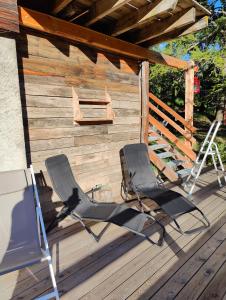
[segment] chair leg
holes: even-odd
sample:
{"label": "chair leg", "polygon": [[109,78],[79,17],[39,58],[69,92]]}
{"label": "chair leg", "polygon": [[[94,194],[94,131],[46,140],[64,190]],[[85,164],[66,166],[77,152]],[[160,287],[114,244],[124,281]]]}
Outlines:
{"label": "chair leg", "polygon": [[173,220],[179,232],[183,235],[185,232],[183,231],[178,223],[174,218]]}
{"label": "chair leg", "polygon": [[[133,230],[130,229],[126,227],[127,229],[128,230],[133,233],[144,238],[150,242],[151,244],[161,246],[163,241],[164,233],[164,231],[161,236],[157,242],[153,241],[150,237],[143,233]],[[162,225],[161,228],[162,230]]]}
{"label": "chair leg", "polygon": [[90,227],[85,224],[82,220],[82,219],[77,216],[72,214],[71,217],[76,220],[80,222],[84,229],[93,237],[96,242],[100,241],[99,240],[98,236],[90,229]]}
{"label": "chair leg", "polygon": [[52,283],[54,290],[56,300],[57,300],[61,299],[59,298],[59,294],[57,288],[56,281],[55,277],[52,263],[52,259],[50,258],[48,262],[49,266],[49,270],[50,272]]}
{"label": "chair leg", "polygon": [[[166,231],[164,225],[162,225],[159,221],[155,219],[150,215],[148,215],[149,220],[150,219],[159,225],[162,231],[161,237],[160,238],[158,242],[154,244],[156,244],[160,246],[162,245],[163,241]],[[149,241],[150,238],[146,236],[145,235],[146,239],[148,239]]]}
{"label": "chair leg", "polygon": [[174,218],[173,220],[175,224],[178,229],[178,231],[182,234],[191,234],[195,232],[199,232],[202,231],[207,230],[208,227],[210,227],[210,223],[209,221],[202,211],[197,207],[194,209],[197,210],[201,215],[206,222],[205,227],[199,228],[201,227],[191,230],[187,231],[183,231],[180,226],[178,222]]}
{"label": "chair leg", "polygon": [[47,259],[48,263],[49,270],[53,288],[54,289],[53,292],[46,294],[37,298],[34,299],[37,300],[44,300],[53,299],[53,298],[57,300],[59,300],[60,299],[59,294],[57,288],[56,281],[53,268],[51,256],[49,255]]}
{"label": "chair leg", "polygon": [[210,225],[211,225],[209,221],[203,212],[197,207],[196,208],[196,209],[202,216],[207,223],[206,227],[210,227]]}

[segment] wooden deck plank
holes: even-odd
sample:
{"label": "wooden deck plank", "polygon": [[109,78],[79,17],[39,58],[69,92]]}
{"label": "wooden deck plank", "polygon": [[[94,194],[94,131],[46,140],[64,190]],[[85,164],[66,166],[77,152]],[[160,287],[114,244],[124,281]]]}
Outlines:
{"label": "wooden deck plank", "polygon": [[[105,272],[99,275],[99,272],[98,275],[95,275],[95,279],[92,279],[99,282],[100,282],[106,278],[106,273],[108,277],[114,270],[115,264],[114,262],[114,265],[109,267],[110,268],[105,268]],[[133,256],[133,253],[132,248],[128,254],[128,257],[129,261],[132,260]],[[124,256],[119,264],[118,270],[121,269],[122,269],[122,263],[125,262],[125,254]],[[91,281],[87,281],[85,287],[86,290],[92,286]],[[154,250],[152,247],[151,251],[146,251],[148,252],[152,252],[152,254]],[[98,276],[101,277],[102,275],[102,280],[100,277],[98,281]],[[81,290],[84,294],[84,291],[81,287]],[[161,250],[157,249],[157,252]],[[113,282],[114,280],[115,279],[110,280]],[[104,286],[104,289],[106,289],[106,286]],[[72,291],[75,293],[75,290]],[[136,254],[137,256],[137,252],[135,252]],[[93,294],[92,292],[92,296],[93,298]],[[127,271],[125,272],[128,272],[128,268]],[[144,256],[145,255],[141,256],[144,257]],[[77,293],[77,288],[76,291]]]}
{"label": "wooden deck plank", "polygon": [[[138,253],[134,259],[130,258],[129,262],[123,266],[116,272],[110,277],[108,272],[108,278],[104,280],[104,282],[98,286],[84,297],[84,299],[98,299],[98,297],[103,298],[108,295],[112,291],[119,286],[143,267],[152,259],[155,260],[161,253],[165,253],[166,249],[170,246],[171,247],[174,241],[177,241],[181,236],[179,233],[171,228],[170,225],[167,225],[166,228],[168,235],[165,240],[166,242],[161,249],[151,249],[153,250],[148,249],[145,251]],[[191,224],[191,219],[189,215],[184,215],[184,221],[181,225],[186,229],[190,228],[194,224]],[[211,212],[214,206],[211,205],[212,198],[211,200],[210,198],[206,208],[203,205],[202,209],[205,209],[205,213]]]}
{"label": "wooden deck plank", "polygon": [[[145,299],[149,299],[164,286],[164,285],[170,278],[186,261],[190,259],[200,246],[200,243],[202,246],[202,241],[203,239],[208,240],[208,236],[206,238],[205,234],[203,238],[202,236],[201,239],[196,245],[196,240],[199,240],[200,236],[198,236],[188,244],[189,248],[193,244],[192,249],[189,250],[189,253],[185,253],[185,255],[181,254],[180,257],[179,261],[177,261],[177,257],[175,256],[167,263],[157,272],[155,274],[133,293],[129,299],[137,299],[140,294],[142,294],[142,300]],[[211,232],[215,232],[216,230],[215,226],[212,222],[211,227],[212,228],[208,231],[208,235],[212,235],[211,234]],[[224,216],[225,212],[219,215],[221,216],[219,217]],[[225,199],[226,198],[222,199],[223,203],[224,203]],[[212,205],[215,207],[216,203]],[[221,208],[219,208],[219,211],[221,211]],[[161,280],[157,279],[161,278]]]}
{"label": "wooden deck plank", "polygon": [[[185,285],[190,283],[189,281],[194,274],[211,256],[214,252],[222,243],[221,237],[226,236],[226,227],[225,225],[219,229],[213,236],[209,236],[209,232],[206,236],[205,244],[204,242],[201,248],[200,245],[199,240],[193,240],[198,243],[195,245],[192,241],[193,246],[192,251],[193,256],[188,253],[190,257],[189,256],[187,262],[181,254],[180,261],[176,268],[171,263],[171,267],[173,266],[173,270],[176,272],[160,290],[160,291],[155,294],[151,299],[174,299],[180,291]],[[186,295],[186,299],[197,299],[195,298],[190,298],[190,296],[193,292],[191,288],[189,292]],[[220,226],[223,224],[221,223],[226,221],[225,216],[224,219],[219,222]],[[197,280],[196,284],[198,289],[200,288]],[[167,272],[167,268],[164,268],[164,271]],[[179,299],[183,299],[179,295]],[[198,252],[194,252],[195,249]],[[178,271],[175,269],[178,268]],[[183,249],[184,251],[187,249]],[[161,279],[161,277],[158,278]],[[188,292],[188,290],[185,291]]]}
{"label": "wooden deck plank", "polygon": [[203,300],[215,299],[218,300],[223,299],[225,294],[226,294],[226,286],[225,282],[226,274],[226,263],[224,263],[220,269],[210,283],[203,292],[198,299]]}
{"label": "wooden deck plank", "polygon": [[[100,268],[99,264],[106,263],[103,259],[108,253],[110,247],[110,251],[114,251],[114,249],[120,246],[120,241],[122,248],[123,242],[127,243],[126,248],[124,251],[126,253],[121,261],[117,264],[114,263],[114,268],[119,268],[126,258],[125,257],[126,255],[129,262],[132,258],[131,251],[127,253],[126,250],[133,246],[142,241],[142,239],[133,237],[132,235],[126,234],[127,238],[125,241],[122,237],[118,241],[116,236],[110,232],[111,239],[109,243],[106,248],[101,244],[99,245],[92,241],[92,239],[86,239],[90,243],[83,242],[84,244],[83,248],[79,252],[76,245],[80,243],[80,239],[84,239],[87,235],[85,231],[81,237],[77,236],[73,236],[74,244],[71,252],[68,249],[68,244],[66,240],[64,243],[64,247],[61,248],[61,252],[64,251],[62,259],[64,264],[66,260],[68,264],[64,266],[60,265],[59,267],[63,276],[64,275],[63,280],[60,278],[58,282],[64,281],[66,276],[67,275],[74,274],[78,281],[80,274],[84,276],[88,278],[88,274],[94,272],[91,268],[92,265],[94,269]],[[46,269],[41,272],[44,274],[37,273],[33,273],[38,277],[41,282],[39,284],[40,290],[45,289],[45,285],[49,288],[49,281],[46,282],[46,276],[49,276]],[[34,294],[34,291],[30,291],[28,289],[24,291],[24,297],[26,300],[29,296],[29,293]],[[95,247],[97,252],[100,247],[104,249],[97,255],[88,256],[92,253],[91,249],[95,254]],[[80,259],[80,263],[73,266],[73,268],[69,268],[70,264],[76,261],[76,257]],[[34,287],[37,289],[37,284],[33,282],[31,288]],[[26,289],[28,282],[24,282],[23,285]],[[87,290],[87,280],[85,280],[85,285]],[[121,230],[117,230],[117,234],[119,234]],[[75,286],[76,281],[72,280],[72,281]],[[18,294],[21,298],[23,293]],[[18,286],[19,291],[22,288]],[[87,258],[84,262],[83,258]],[[63,273],[66,269],[66,274]],[[110,242],[113,240],[112,245]],[[75,273],[79,271],[81,273]],[[133,240],[129,242],[128,240]],[[148,247],[150,245],[147,243]],[[75,293],[75,290],[72,291]]]}
{"label": "wooden deck plank", "polygon": [[[78,223],[71,226],[74,222],[69,218],[67,218],[60,226],[58,230],[53,231],[48,238],[49,240],[50,247],[56,243],[57,242],[61,242],[62,236],[65,240],[68,238],[72,235],[76,239],[77,243],[76,244],[76,248],[74,248],[75,253],[79,243],[82,242],[82,245],[93,251],[98,248],[98,245],[105,242],[109,242],[110,238],[115,239],[116,237],[112,232],[112,228],[111,226],[110,228],[110,232],[108,229],[109,235],[108,235],[103,236],[103,237],[99,244],[93,243],[92,239],[85,239],[86,232],[83,232],[83,235],[80,241],[80,236],[77,235],[81,227]],[[97,224],[93,225],[92,230],[96,231],[98,232],[103,224]],[[37,266],[33,267],[33,272],[37,272],[40,268],[38,264]],[[117,237],[121,234],[117,230],[117,233],[116,231]],[[198,200],[202,200],[201,196]],[[208,205],[207,201],[204,205]],[[118,227],[113,227],[115,229]],[[149,206],[151,209],[150,205],[149,203]],[[19,276],[22,277],[23,280],[23,276]],[[89,248],[92,247],[92,249]],[[66,243],[65,241],[64,244]]]}
{"label": "wooden deck plank", "polygon": [[[186,235],[180,236],[175,242],[174,237],[172,237],[173,241],[164,251],[153,260],[146,264],[139,270],[132,275],[128,280],[123,283],[121,283],[119,287],[110,294],[104,299],[126,299],[136,290],[142,285],[146,288],[144,291],[139,290],[139,295],[142,294],[142,300],[143,298],[143,292],[149,287],[151,283],[155,283],[159,278],[155,278],[154,282],[150,282],[150,278],[157,272],[161,271],[165,264],[169,261],[175,258],[175,261],[179,261],[178,260],[177,254],[180,258],[180,254],[183,253],[182,249],[186,248],[186,245],[189,250],[194,244],[190,242],[197,236],[201,237],[204,233],[197,234],[190,236]],[[210,220],[214,223],[211,217],[209,216]],[[195,239],[195,243],[196,243],[198,239],[199,238]],[[147,281],[146,285],[142,284]],[[138,299],[135,296],[134,299]]]}
{"label": "wooden deck plank", "polygon": [[[220,265],[220,259],[214,259],[224,255],[213,250],[213,254],[208,256],[206,262],[194,260],[201,248],[205,253],[209,253],[208,242],[215,240],[211,247],[216,249],[218,244],[222,244],[222,237],[218,236],[221,232],[223,224],[226,220],[226,188],[218,189],[215,173],[211,171],[202,175],[196,190],[195,199],[199,206],[207,215],[211,222],[211,228],[206,232],[194,234],[190,236],[182,236],[170,226],[168,217],[161,220],[166,225],[167,233],[165,244],[161,247],[153,246],[141,238],[128,233],[116,226],[111,225],[102,238],[99,243],[94,242],[80,226],[69,219],[65,220],[58,229],[50,234],[49,239],[52,249],[59,290],[63,294],[62,299],[99,299],[126,299],[147,299],[165,288],[169,280],[173,280],[177,273],[183,270],[183,265],[192,265],[190,278],[193,283],[193,276],[203,280],[201,270],[208,266],[218,264],[211,278],[203,283],[201,291],[204,298],[211,291],[210,286],[222,287],[223,283],[222,277],[225,273],[225,266]],[[31,299],[49,290],[51,286],[46,265],[37,265],[19,272],[14,272],[8,275],[0,277],[0,287],[5,286],[0,291],[0,299]],[[188,229],[198,223],[197,219],[194,223],[192,216],[184,215],[180,222],[184,228]],[[104,223],[91,223],[92,228],[96,233],[104,227]],[[156,237],[155,226],[147,226],[146,231]],[[221,299],[225,293],[224,288],[219,294]],[[184,290],[187,297],[188,289],[185,284]],[[59,250],[59,257],[55,255]],[[179,186],[175,189],[180,191]]]}
{"label": "wooden deck plank", "polygon": [[[199,253],[199,259],[205,261],[205,254],[209,251],[205,251],[211,249],[212,251],[215,247],[213,246],[218,246],[214,253],[210,255],[209,259],[206,262],[198,271],[186,285],[181,292],[177,295],[176,299],[184,299],[185,295],[187,299],[198,299],[201,294],[204,290],[208,284],[218,271],[222,265],[222,264],[226,263],[226,254],[225,250],[226,246],[226,234],[225,236],[226,228],[225,224],[217,233],[215,237],[209,241],[208,245],[206,244],[204,249],[200,249],[201,253]],[[197,261],[195,267],[197,269]],[[186,266],[182,267],[185,268]],[[216,245],[213,244],[216,243]]]}
{"label": "wooden deck plank", "polygon": [[[100,261],[98,265],[99,266],[95,266],[97,262],[95,263],[94,264],[94,269],[98,271],[98,273],[93,273],[96,275],[88,277],[85,281],[85,284],[79,285],[80,286],[73,289],[69,286],[71,285],[75,286],[75,281],[78,280],[80,274],[76,274],[76,277],[71,280],[71,278],[69,282],[63,282],[64,286],[66,285],[68,291],[69,287],[70,287],[72,293],[68,292],[64,297],[66,299],[70,299],[70,297],[74,297],[79,298],[82,293],[88,289],[90,289],[94,284],[94,286],[99,283],[103,281],[107,275],[111,274],[112,270],[114,271],[115,267],[117,270],[121,269],[122,264],[126,258],[125,256],[128,256],[129,261],[133,258],[132,252],[133,252],[130,248],[126,248],[130,251],[127,251],[123,257],[117,260],[118,264],[114,261],[115,262],[111,265],[107,265],[107,267],[105,266],[106,262],[103,261],[103,256]],[[102,267],[104,266],[104,272],[99,272],[100,268],[99,264],[103,264]],[[154,250],[152,246],[151,250],[147,251],[148,252],[152,253]],[[87,271],[90,272],[90,266],[88,266]],[[142,258],[145,257],[141,252]],[[157,249],[157,252],[159,252],[159,249]],[[134,252],[136,253],[136,255],[140,253]],[[128,245],[125,246],[128,247]],[[111,254],[114,255],[114,253]]]}

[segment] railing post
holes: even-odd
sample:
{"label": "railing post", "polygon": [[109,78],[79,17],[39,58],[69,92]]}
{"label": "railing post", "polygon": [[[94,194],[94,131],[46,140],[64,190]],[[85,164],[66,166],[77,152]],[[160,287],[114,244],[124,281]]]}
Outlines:
{"label": "railing post", "polygon": [[149,63],[148,61],[144,61],[141,63],[140,76],[140,81],[141,101],[141,131],[140,138],[141,142],[148,144],[148,134],[149,120],[148,122],[149,108],[148,104],[149,102]]}
{"label": "railing post", "polygon": [[[190,123],[191,126],[193,126],[193,122],[194,106],[194,62],[192,61],[189,62],[189,67],[185,72],[185,120]],[[192,142],[191,140],[189,141],[185,141],[185,144],[191,148],[192,148]],[[192,132],[191,132],[185,128],[186,132],[187,130],[188,135],[191,134],[192,136]]]}

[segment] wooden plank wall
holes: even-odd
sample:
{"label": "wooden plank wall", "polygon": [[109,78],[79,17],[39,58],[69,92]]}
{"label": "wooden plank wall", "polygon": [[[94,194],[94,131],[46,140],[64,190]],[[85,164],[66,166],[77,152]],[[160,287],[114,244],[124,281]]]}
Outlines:
{"label": "wooden plank wall", "polygon": [[3,30],[11,31],[15,32],[19,32],[19,21],[17,5],[17,0],[0,0],[0,31]]}
{"label": "wooden plank wall", "polygon": [[[51,156],[62,153],[67,154],[76,177],[81,186],[86,190],[97,184],[105,184],[105,191],[99,193],[99,199],[103,200],[105,194],[107,200],[122,201],[120,195],[121,169],[119,155],[120,148],[129,143],[135,143],[140,141],[140,120],[141,106],[139,82],[139,67],[138,62],[121,58],[93,50],[86,47],[78,47],[58,38],[40,35],[36,33],[22,31],[17,42],[19,70],[27,150],[28,160],[30,158],[36,171],[42,170],[48,186],[50,183],[44,163],[45,159]],[[106,89],[111,98],[115,117],[113,124],[80,126],[74,126],[73,121],[72,94],[72,85],[76,90],[80,98],[91,99],[103,99]],[[58,198],[43,188],[42,199],[45,215],[56,208],[52,202]],[[85,111],[95,117],[98,113],[97,107],[86,105]]]}

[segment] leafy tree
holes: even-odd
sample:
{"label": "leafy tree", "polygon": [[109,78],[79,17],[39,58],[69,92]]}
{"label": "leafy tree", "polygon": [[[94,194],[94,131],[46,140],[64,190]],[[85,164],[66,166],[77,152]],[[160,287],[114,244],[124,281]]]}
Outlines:
{"label": "leafy tree", "polygon": [[[215,118],[217,111],[222,108],[225,102],[226,83],[225,80],[225,63],[226,59],[225,44],[226,15],[225,10],[226,3],[222,1],[220,7],[216,7],[216,3],[220,1],[212,1],[210,5],[208,0],[198,1],[208,8],[212,13],[208,28],[196,33],[165,43],[153,47],[155,50],[182,58],[186,58],[194,60],[199,67],[198,77],[201,79],[201,93],[195,96],[195,107],[197,112],[203,113],[211,119]],[[150,89],[161,99],[166,102],[175,109],[182,112],[184,108],[184,77],[182,71],[168,68],[164,66],[152,66],[150,76]]]}

